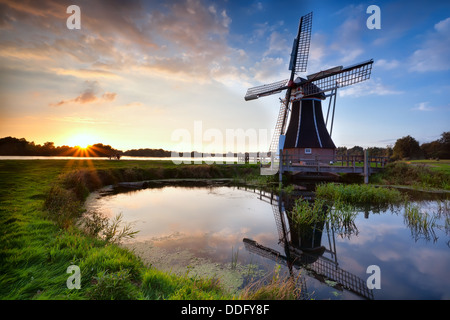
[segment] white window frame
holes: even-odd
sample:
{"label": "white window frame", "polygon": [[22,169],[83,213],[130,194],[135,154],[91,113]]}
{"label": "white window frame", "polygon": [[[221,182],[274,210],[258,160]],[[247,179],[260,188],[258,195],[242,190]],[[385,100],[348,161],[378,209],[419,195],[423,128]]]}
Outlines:
{"label": "white window frame", "polygon": [[305,152],[304,150],[305,154],[312,154],[312,149],[310,148],[305,148]]}

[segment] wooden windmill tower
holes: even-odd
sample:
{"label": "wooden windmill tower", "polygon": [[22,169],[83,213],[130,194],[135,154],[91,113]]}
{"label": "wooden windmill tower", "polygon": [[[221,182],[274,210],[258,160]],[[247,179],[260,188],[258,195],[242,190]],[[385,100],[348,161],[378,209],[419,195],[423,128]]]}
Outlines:
{"label": "wooden windmill tower", "polygon": [[[285,98],[281,100],[281,105],[270,149],[271,154],[282,152],[283,157],[298,161],[312,159],[319,157],[333,159],[336,147],[331,138],[337,89],[361,82],[370,78],[373,60],[367,61],[347,67],[338,66],[327,70],[308,75],[304,78],[296,76],[299,72],[305,72],[308,60],[311,35],[312,17],[312,12],[300,18],[297,36],[294,40],[289,68],[291,74],[289,79],[248,89],[245,98],[246,102],[261,97],[279,93],[286,89]],[[321,102],[330,96],[326,122],[323,115]],[[334,98],[330,131],[329,133],[327,127],[332,99]]]}

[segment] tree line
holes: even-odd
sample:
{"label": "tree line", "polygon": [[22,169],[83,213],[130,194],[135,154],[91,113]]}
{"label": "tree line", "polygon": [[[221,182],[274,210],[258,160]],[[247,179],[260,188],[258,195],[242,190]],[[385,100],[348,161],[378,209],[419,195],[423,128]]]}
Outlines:
{"label": "tree line", "polygon": [[55,146],[53,142],[46,142],[43,144],[35,144],[34,141],[30,142],[23,138],[6,137],[0,139],[0,155],[7,156],[54,156],[103,157],[113,157],[118,155],[156,157],[170,157],[172,152],[161,149],[134,149],[123,152],[122,150],[115,149],[109,145],[105,145],[101,143],[94,144],[85,149],[78,147],[71,147],[66,145],[60,146]]}
{"label": "tree line", "polygon": [[[124,152],[107,145],[100,143],[95,144],[82,152],[80,147],[60,146],[55,146],[53,142],[46,142],[42,145],[27,141],[24,137],[20,139],[11,137],[0,138],[0,155],[19,156],[76,156],[109,157],[119,155],[143,157],[171,157],[171,151],[167,151],[162,149],[148,149],[150,148],[128,150]],[[442,133],[440,138],[432,142],[420,144],[417,140],[409,135],[398,139],[393,147],[389,146],[384,148],[378,147],[372,147],[368,148],[369,155],[373,157],[387,157],[393,160],[410,159],[450,159],[450,131]],[[336,151],[336,155],[362,156],[364,153],[364,149],[358,145],[351,148],[343,147],[338,147]]]}
{"label": "tree line", "polygon": [[84,150],[78,146],[72,147],[66,145],[60,146],[55,146],[53,142],[46,142],[43,144],[35,144],[34,141],[29,142],[24,138],[5,137],[0,139],[0,155],[29,156],[80,156],[107,157],[122,153],[122,151],[115,149],[109,145],[105,145],[101,143],[98,143],[91,146],[86,150]]}
{"label": "tree line", "polygon": [[[375,157],[387,157],[392,160],[413,159],[450,159],[450,131],[448,132],[443,132],[440,138],[432,142],[420,144],[417,140],[409,135],[401,138],[397,139],[394,146],[388,146],[384,148],[376,147],[372,147],[368,148],[369,155]],[[361,156],[364,154],[364,150],[361,146],[356,146],[349,149],[345,147],[337,147],[337,155],[347,155],[351,156],[356,155]]]}

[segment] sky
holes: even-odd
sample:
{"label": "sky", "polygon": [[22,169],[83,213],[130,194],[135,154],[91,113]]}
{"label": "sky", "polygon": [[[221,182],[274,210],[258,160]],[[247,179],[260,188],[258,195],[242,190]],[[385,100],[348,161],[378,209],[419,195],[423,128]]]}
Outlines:
{"label": "sky", "polygon": [[[450,130],[450,1],[280,1],[192,0],[162,1],[78,0],[18,1],[0,0],[0,137],[12,136],[41,144],[51,140],[57,146],[102,143],[124,151],[137,148],[162,148],[166,150],[215,152],[268,150],[279,109],[279,98],[284,98],[284,93],[249,101],[243,99],[248,88],[290,78],[288,67],[292,45],[301,16],[313,12],[311,43],[307,71],[298,75],[303,76],[336,66],[346,66],[372,59],[374,63],[370,80],[338,90],[332,138],[337,146],[387,147],[408,134],[423,143],[439,139],[442,133]],[[370,4],[379,6],[380,29],[369,29],[367,22],[374,12],[366,12]],[[74,11],[66,11],[71,4],[80,7],[80,20],[75,20]],[[67,27],[78,21],[80,28]]]}

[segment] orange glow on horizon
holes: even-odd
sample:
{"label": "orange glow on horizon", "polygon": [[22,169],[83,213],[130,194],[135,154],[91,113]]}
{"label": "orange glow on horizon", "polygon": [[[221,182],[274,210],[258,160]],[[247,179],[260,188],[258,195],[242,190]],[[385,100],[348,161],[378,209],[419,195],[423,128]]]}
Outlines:
{"label": "orange glow on horizon", "polygon": [[69,143],[68,145],[71,146],[78,147],[86,152],[94,142],[95,138],[91,135],[84,133],[80,134],[77,134],[72,136],[68,139]]}

